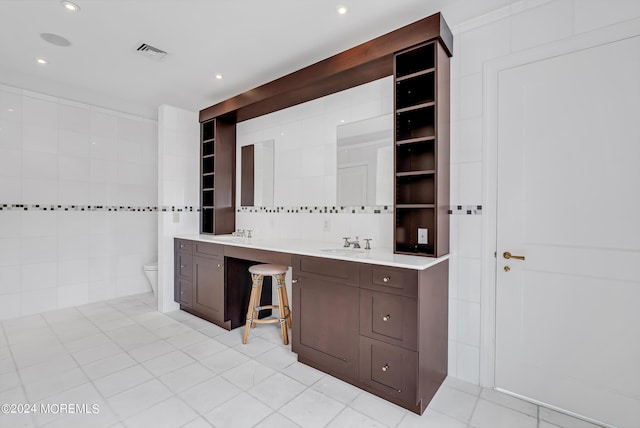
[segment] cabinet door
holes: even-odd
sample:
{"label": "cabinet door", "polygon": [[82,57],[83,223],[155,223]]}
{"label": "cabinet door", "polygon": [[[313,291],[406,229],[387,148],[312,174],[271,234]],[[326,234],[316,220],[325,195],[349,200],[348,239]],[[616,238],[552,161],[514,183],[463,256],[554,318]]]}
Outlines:
{"label": "cabinet door", "polygon": [[357,380],[358,360],[358,346],[359,324],[358,314],[359,300],[359,289],[353,286],[307,277],[298,277],[293,286],[293,302],[292,350],[297,353],[301,360],[309,360],[316,363],[329,374],[341,375]]}
{"label": "cabinet door", "polygon": [[193,256],[194,276],[193,308],[198,311],[218,321],[224,322],[225,318],[224,313],[225,308],[224,279],[224,260]]}

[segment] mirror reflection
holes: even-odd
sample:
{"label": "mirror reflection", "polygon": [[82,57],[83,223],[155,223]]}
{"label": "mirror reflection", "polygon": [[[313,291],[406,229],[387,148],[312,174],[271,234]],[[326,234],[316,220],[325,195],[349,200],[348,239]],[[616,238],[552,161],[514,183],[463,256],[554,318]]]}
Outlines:
{"label": "mirror reflection", "polygon": [[393,117],[391,113],[381,116],[344,124],[337,126],[337,206],[356,206],[393,205]]}
{"label": "mirror reflection", "polygon": [[270,207],[274,205],[274,160],[275,140],[269,140],[241,147],[241,206],[255,206]]}

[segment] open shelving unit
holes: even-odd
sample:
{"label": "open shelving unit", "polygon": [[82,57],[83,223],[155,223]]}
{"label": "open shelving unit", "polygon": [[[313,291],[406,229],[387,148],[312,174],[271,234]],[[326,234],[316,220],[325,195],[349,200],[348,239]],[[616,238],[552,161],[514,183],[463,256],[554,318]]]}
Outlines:
{"label": "open shelving unit", "polygon": [[394,58],[395,92],[394,100],[395,116],[395,214],[394,249],[396,253],[437,257],[448,253],[449,163],[449,58],[437,40],[397,53]]}
{"label": "open shelving unit", "polygon": [[[200,170],[201,180],[200,185],[201,191],[200,196],[201,218],[200,227],[201,233],[216,234],[223,234],[233,232],[235,225],[234,207],[233,202],[235,191],[235,183],[234,176],[229,172],[235,162],[235,124],[229,124],[217,119],[201,122],[201,159]],[[223,138],[217,138],[221,134]]]}

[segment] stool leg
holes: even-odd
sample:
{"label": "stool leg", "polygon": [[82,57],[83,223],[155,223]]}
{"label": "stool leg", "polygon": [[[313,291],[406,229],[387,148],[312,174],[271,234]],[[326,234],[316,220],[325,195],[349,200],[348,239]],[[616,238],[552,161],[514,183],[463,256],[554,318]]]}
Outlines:
{"label": "stool leg", "polygon": [[273,275],[277,283],[277,292],[279,303],[278,307],[279,311],[280,318],[279,319],[281,327],[283,344],[286,345],[289,343],[288,336],[288,332],[286,320],[285,303],[283,295],[283,291],[284,275],[280,274],[281,275]]}
{"label": "stool leg", "polygon": [[261,305],[262,295],[263,282],[264,276],[262,275],[251,275],[258,277],[257,281],[258,287],[257,285],[256,295],[254,299],[253,308],[253,312],[252,319],[251,328],[255,328],[256,324],[255,320],[256,321],[259,317],[259,309]]}
{"label": "stool leg", "polygon": [[253,323],[253,317],[256,316],[255,305],[256,307],[256,299],[259,299],[257,292],[261,284],[263,278],[262,275],[252,275],[252,287],[249,299],[249,302],[246,315],[246,321],[244,333],[242,343],[246,344],[248,339],[249,331]]}
{"label": "stool leg", "polygon": [[286,285],[285,278],[286,274],[282,274],[282,281],[283,297],[284,301],[285,311],[287,322],[288,327],[291,328],[292,324],[291,315],[291,310],[289,304]]}

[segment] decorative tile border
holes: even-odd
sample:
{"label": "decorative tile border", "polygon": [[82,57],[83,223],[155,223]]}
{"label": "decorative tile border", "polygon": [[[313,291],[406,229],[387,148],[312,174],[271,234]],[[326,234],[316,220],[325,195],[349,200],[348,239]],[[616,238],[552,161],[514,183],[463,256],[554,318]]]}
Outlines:
{"label": "decorative tile border", "polygon": [[[239,213],[298,213],[321,214],[393,214],[393,206],[348,206],[344,207],[328,206],[305,206],[287,207],[284,206],[280,207],[241,207],[236,210]],[[482,214],[482,205],[456,205],[449,208],[448,213],[452,215],[478,215]]]}
{"label": "decorative tile border", "polygon": [[197,208],[192,206],[135,206],[113,205],[61,205],[39,204],[1,204],[0,211],[85,211],[132,212],[188,212],[201,211]]}
{"label": "decorative tile border", "polygon": [[[85,211],[132,212],[197,212],[201,211],[198,207],[190,206],[135,206],[113,205],[61,205],[39,204],[0,204],[0,211]],[[235,210],[239,213],[292,213],[315,214],[393,214],[393,206],[348,206],[344,207],[328,206],[305,206],[287,207],[241,207]],[[482,215],[482,205],[455,205],[448,210],[449,215]]]}
{"label": "decorative tile border", "polygon": [[297,213],[320,214],[389,214],[393,213],[393,206],[344,206],[340,207],[336,206],[299,206],[291,207],[282,206],[280,207],[241,207],[237,209],[237,212],[262,213]]}
{"label": "decorative tile border", "polygon": [[482,205],[457,205],[453,206],[449,209],[449,214],[454,215],[482,215]]}

